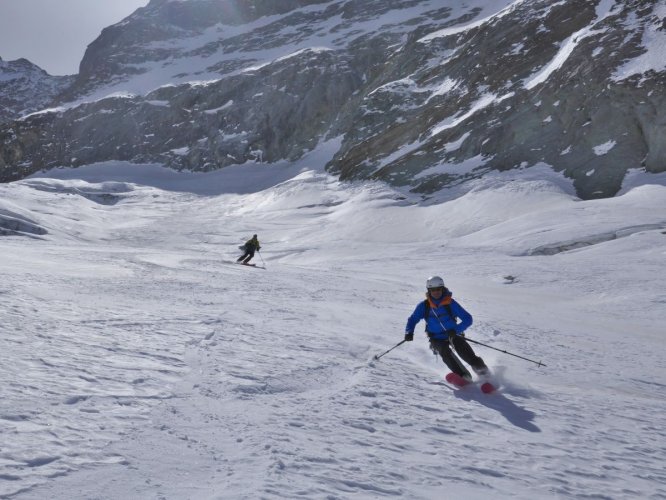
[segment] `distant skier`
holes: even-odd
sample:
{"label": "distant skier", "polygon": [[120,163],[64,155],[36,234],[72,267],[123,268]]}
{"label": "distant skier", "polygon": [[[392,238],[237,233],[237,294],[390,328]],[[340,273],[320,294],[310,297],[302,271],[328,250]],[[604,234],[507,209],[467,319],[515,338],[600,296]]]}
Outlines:
{"label": "distant skier", "polygon": [[254,257],[255,252],[261,249],[258,239],[257,234],[254,234],[252,238],[249,240],[240,248],[244,250],[245,253],[236,260],[241,263],[246,264]]}
{"label": "distant skier", "polygon": [[480,375],[488,375],[488,369],[482,358],[478,357],[464,337],[464,332],[473,322],[472,316],[457,302],[452,299],[452,294],[445,286],[443,279],[437,275],[427,279],[427,287],[426,300],[419,303],[412,314],[408,319],[405,331],[405,341],[412,341],[415,327],[420,320],[425,319],[426,325],[426,332],[429,338],[430,346],[434,353],[439,354],[450,370],[467,380],[471,380],[472,376],[452,351],[451,346],[465,362],[471,365],[474,371]]}

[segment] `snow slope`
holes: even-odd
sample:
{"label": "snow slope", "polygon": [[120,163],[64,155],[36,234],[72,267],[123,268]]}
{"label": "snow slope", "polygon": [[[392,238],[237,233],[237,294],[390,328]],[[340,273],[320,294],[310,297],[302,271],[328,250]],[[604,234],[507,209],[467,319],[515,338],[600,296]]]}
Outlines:
{"label": "snow slope", "polygon": [[[616,198],[581,202],[553,182],[503,178],[488,180],[458,198],[426,206],[380,184],[344,184],[311,167],[324,163],[312,155],[295,165],[269,168],[249,165],[208,174],[177,173],[152,166],[109,164],[60,171],[0,186],[0,228],[19,218],[24,224],[0,239],[0,303],[3,314],[0,336],[0,497],[25,499],[118,498],[469,498],[666,498],[665,366],[663,328],[666,239],[666,186],[656,184],[637,187]],[[494,370],[502,392],[487,397],[475,386],[457,391],[443,382],[444,365],[429,352],[424,333],[376,362],[372,358],[402,340],[405,320],[422,297],[426,277],[441,273],[457,299],[476,317],[468,337],[547,364],[545,368],[480,346],[477,350]],[[239,243],[258,232],[266,271],[234,265]]]}

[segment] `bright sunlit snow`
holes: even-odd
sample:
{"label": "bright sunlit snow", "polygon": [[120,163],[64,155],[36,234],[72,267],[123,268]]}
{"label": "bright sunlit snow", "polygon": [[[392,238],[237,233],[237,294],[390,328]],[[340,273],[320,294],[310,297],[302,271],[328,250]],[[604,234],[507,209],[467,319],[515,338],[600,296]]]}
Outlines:
{"label": "bright sunlit snow", "polygon": [[[614,81],[620,81],[637,74],[642,74],[652,71],[658,72],[666,70],[666,59],[664,55],[666,52],[666,32],[663,27],[663,23],[666,16],[666,4],[662,2],[656,2],[652,14],[653,22],[647,25],[642,37],[643,51],[639,56],[629,60],[622,66],[615,71],[613,77]],[[635,26],[628,25],[629,28],[635,28]]]}
{"label": "bright sunlit snow", "polygon": [[[527,172],[513,171],[514,178],[488,178],[455,200],[424,203],[377,183],[344,184],[319,170],[326,158],[311,155],[295,165],[234,167],[210,174],[176,173],[159,167],[110,163],[60,171],[0,186],[0,302],[3,313],[0,342],[0,496],[24,499],[119,498],[466,498],[660,498],[666,495],[664,318],[666,241],[666,187],[657,184],[628,187],[620,197],[582,202],[563,189],[565,182],[530,179]],[[444,382],[445,366],[430,353],[421,323],[414,342],[402,345],[376,362],[372,357],[402,341],[406,319],[423,296],[426,277],[440,273],[457,298],[476,318],[467,337],[548,365],[542,366],[475,345],[493,371],[501,392],[484,396],[476,385],[457,391]],[[253,260],[266,270],[237,266],[238,244],[257,232],[263,250]]]}

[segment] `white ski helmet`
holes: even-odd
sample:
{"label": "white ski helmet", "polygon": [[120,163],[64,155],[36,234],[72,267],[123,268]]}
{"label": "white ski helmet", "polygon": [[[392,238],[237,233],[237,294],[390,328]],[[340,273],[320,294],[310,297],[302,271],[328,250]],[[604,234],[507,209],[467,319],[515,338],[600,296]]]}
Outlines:
{"label": "white ski helmet", "polygon": [[442,278],[438,276],[433,276],[429,278],[428,279],[426,285],[427,289],[437,288],[442,287],[446,287]]}

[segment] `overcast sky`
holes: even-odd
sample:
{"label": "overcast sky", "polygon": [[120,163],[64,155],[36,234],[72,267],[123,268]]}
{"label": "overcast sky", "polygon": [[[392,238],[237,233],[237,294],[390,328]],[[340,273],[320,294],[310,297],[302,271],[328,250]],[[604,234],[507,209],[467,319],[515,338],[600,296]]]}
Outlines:
{"label": "overcast sky", "polygon": [[78,72],[79,65],[87,45],[97,38],[103,28],[122,20],[137,9],[148,4],[148,0],[0,0],[0,57],[6,61],[13,60],[24,57],[54,75],[74,74]]}

